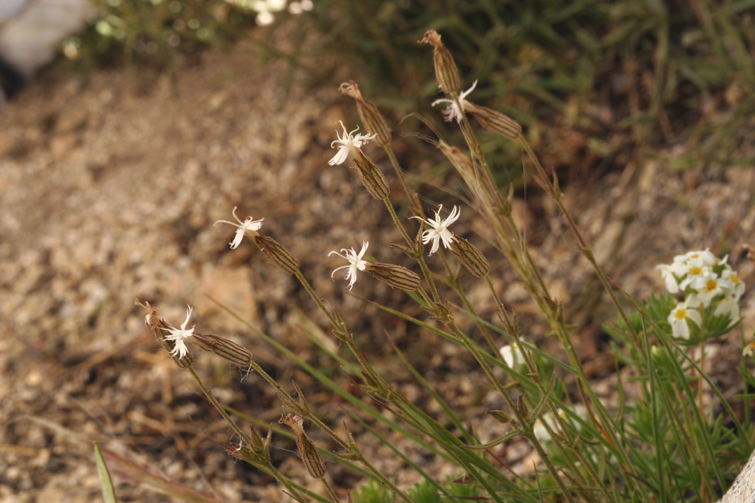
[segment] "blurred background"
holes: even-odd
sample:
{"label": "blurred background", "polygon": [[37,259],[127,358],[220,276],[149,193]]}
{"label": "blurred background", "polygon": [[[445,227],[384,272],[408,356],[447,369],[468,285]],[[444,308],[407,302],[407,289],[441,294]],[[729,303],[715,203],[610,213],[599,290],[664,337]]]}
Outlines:
{"label": "blurred background", "polygon": [[[754,264],[746,259],[748,243],[755,246],[755,1],[690,0],[382,1],[109,0],[0,0],[0,389],[0,502],[93,501],[100,496],[90,443],[96,439],[121,458],[118,492],[124,501],[170,501],[176,484],[214,499],[278,502],[282,497],[274,481],[229,458],[218,443],[230,443],[228,431],[188,378],[159,349],[132,299],[149,300],[173,326],[183,321],[186,304],[193,305],[198,331],[228,336],[250,347],[260,363],[283,384],[295,378],[326,419],[338,425],[345,416],[331,395],[217,305],[225,305],[354,392],[352,381],[301,332],[307,330],[338,350],[306,293],[247,244],[229,251],[233,228],[211,225],[238,207],[239,217],[265,218],[265,230],[294,253],[319,294],[344,313],[361,347],[379,361],[408,397],[432,407],[391,353],[385,330],[471,425],[492,438],[500,426],[481,416],[496,406],[471,361],[429,334],[344,293],[345,285],[328,277],[337,265],[326,253],[369,240],[378,261],[402,263],[403,257],[386,245],[401,239],[349,168],[327,166],[338,119],[355,128],[354,103],[337,93],[339,83],[353,78],[394,126],[395,151],[427,206],[460,204],[461,182],[426,138],[438,135],[461,147],[462,137],[429,106],[439,96],[429,48],[416,43],[427,29],[436,28],[456,59],[465,89],[479,82],[469,99],[503,112],[520,122],[545,167],[558,173],[568,203],[610,277],[640,300],[664,288],[654,266],[691,249],[709,248],[736,268],[749,288],[743,299],[745,335],[755,328]],[[615,394],[616,366],[602,324],[614,317],[556,209],[531,180],[516,144],[481,132],[482,142],[501,188],[515,188],[515,211],[554,296],[563,302],[587,367],[607,398]],[[460,234],[484,248],[504,300],[518,311],[523,332],[536,344],[551,347],[547,326],[511,271],[486,241],[486,226],[463,204]],[[252,375],[246,377],[203,354],[197,366],[223,402],[271,423],[284,411],[274,393]],[[741,379],[735,371],[742,345],[721,340],[709,370],[729,395],[741,392]],[[401,484],[413,484],[411,471],[375,440],[365,435],[363,449]],[[403,306],[407,297],[365,277],[353,288],[356,295],[389,305]],[[273,456],[282,469],[309,484],[289,441],[280,438]],[[494,305],[471,276],[465,280],[481,313],[494,322]],[[394,205],[407,217],[406,204],[385,158],[368,148],[392,184]],[[360,482],[357,475],[337,466],[328,467],[337,487],[344,491]],[[526,466],[529,452],[525,443],[501,454],[511,466]],[[438,462],[425,453],[412,453],[428,465]]]}

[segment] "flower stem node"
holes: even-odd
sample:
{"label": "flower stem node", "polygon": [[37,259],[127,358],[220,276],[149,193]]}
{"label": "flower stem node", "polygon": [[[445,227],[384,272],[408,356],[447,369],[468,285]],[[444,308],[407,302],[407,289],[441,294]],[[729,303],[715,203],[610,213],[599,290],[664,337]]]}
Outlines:
{"label": "flower stem node", "polygon": [[309,474],[314,478],[323,478],[326,472],[321,454],[311,440],[304,431],[303,426],[303,418],[297,415],[288,414],[280,419],[279,423],[289,426],[294,432],[297,437],[296,443],[302,460]]}
{"label": "flower stem node", "polygon": [[424,35],[420,43],[433,45],[433,56],[436,78],[440,86],[444,93],[449,94],[457,92],[460,87],[460,81],[457,67],[451,54],[441,41],[441,37],[434,29],[430,29]]}
{"label": "flower stem node", "polygon": [[375,132],[377,143],[382,146],[391,142],[391,131],[384,118],[380,113],[376,105],[363,97],[356,82],[352,80],[341,84],[339,88],[340,92],[355,99],[358,113],[367,131]]}
{"label": "flower stem node", "polygon": [[386,283],[392,287],[407,291],[416,291],[419,287],[420,283],[420,279],[418,275],[410,270],[400,266],[391,264],[371,263],[366,263],[366,270],[376,278]]}
{"label": "flower stem node", "polygon": [[218,223],[225,223],[237,227],[236,233],[234,238],[230,245],[230,249],[237,249],[247,232],[249,232],[251,237],[255,237],[262,226],[263,219],[255,220],[250,216],[243,222],[237,217],[236,212],[237,207],[233,207],[232,213],[237,223],[231,222],[232,221],[220,220],[216,221],[214,225]]}
{"label": "flower stem node", "polygon": [[473,245],[465,239],[455,236],[451,243],[451,251],[468,270],[475,276],[480,278],[485,277],[489,273],[490,267],[488,262],[480,251]]}
{"label": "flower stem node", "polygon": [[299,269],[299,263],[291,253],[283,246],[272,238],[261,234],[257,234],[254,239],[260,251],[282,270],[288,274],[295,275]]}

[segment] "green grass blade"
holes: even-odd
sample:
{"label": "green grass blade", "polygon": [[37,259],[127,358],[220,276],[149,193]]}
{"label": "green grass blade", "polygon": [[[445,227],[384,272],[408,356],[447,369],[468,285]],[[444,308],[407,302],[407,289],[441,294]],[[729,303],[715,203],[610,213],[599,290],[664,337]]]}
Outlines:
{"label": "green grass blade", "polygon": [[103,457],[97,441],[94,444],[94,450],[98,475],[99,475],[100,483],[105,503],[117,503],[117,500],[110,473]]}

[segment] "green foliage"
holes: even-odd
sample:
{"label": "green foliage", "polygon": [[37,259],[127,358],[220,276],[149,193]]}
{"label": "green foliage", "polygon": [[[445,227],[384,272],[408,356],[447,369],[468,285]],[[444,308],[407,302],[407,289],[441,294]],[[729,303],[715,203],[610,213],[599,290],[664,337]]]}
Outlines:
{"label": "green foliage", "polygon": [[166,68],[171,68],[177,52],[193,52],[203,47],[212,46],[225,47],[243,33],[241,29],[252,24],[254,19],[253,13],[235,7],[224,0],[95,0],[100,13],[83,34],[72,37],[64,42],[63,52],[70,57],[87,61],[103,61],[123,58],[127,61],[143,63],[157,63]]}

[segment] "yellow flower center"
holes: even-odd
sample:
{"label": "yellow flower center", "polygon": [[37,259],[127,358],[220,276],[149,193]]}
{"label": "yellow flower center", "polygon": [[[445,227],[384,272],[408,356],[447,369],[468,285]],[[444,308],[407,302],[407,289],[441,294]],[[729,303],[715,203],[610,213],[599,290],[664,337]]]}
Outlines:
{"label": "yellow flower center", "polygon": [[698,275],[702,274],[703,270],[702,267],[692,267],[690,270],[690,275]]}
{"label": "yellow flower center", "polygon": [[680,308],[676,310],[675,317],[680,320],[686,319],[688,314],[687,310],[684,308]]}
{"label": "yellow flower center", "polygon": [[717,280],[716,282],[713,278],[706,283],[706,288],[708,291],[712,291],[716,289],[718,285],[717,284]]}

